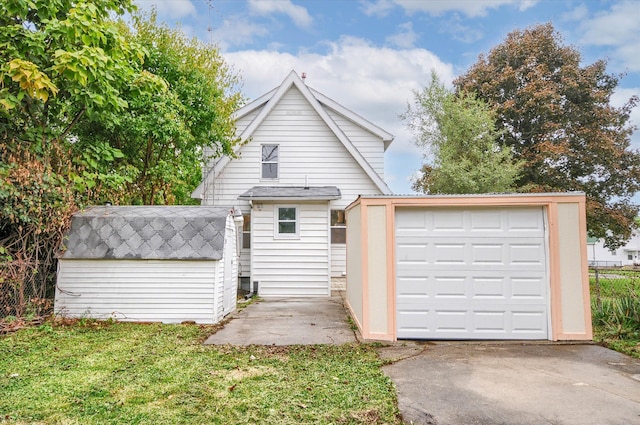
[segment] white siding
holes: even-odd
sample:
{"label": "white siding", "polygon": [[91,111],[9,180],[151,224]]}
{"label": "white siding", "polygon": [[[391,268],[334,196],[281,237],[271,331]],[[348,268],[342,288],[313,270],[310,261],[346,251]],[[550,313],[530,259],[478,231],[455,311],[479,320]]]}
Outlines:
{"label": "white siding", "polygon": [[102,319],[113,318],[124,321],[153,321],[169,323],[178,323],[184,321],[194,321],[198,323],[215,323],[222,318],[222,310],[217,308],[218,302],[215,289],[222,286],[222,263],[217,261],[151,260],[82,260],[60,259],[55,298],[55,313],[69,317],[89,317]]}
{"label": "white siding", "polygon": [[265,204],[261,206],[261,211],[254,209],[252,216],[253,241],[252,252],[252,280],[259,282],[259,296],[330,296],[328,225],[327,203],[286,204],[297,207],[300,220],[299,239],[274,239],[274,219],[275,209],[282,204]]}
{"label": "white siding", "polygon": [[222,316],[225,316],[236,309],[238,282],[238,271],[237,230],[241,231],[243,228],[236,229],[236,225],[231,215],[227,217],[225,235],[225,239],[223,251],[223,257],[220,262],[224,266],[217,268],[222,270],[222,275],[217,277],[216,282],[223,282],[216,287],[217,297],[216,312],[221,312]]}
{"label": "white siding", "polygon": [[360,126],[347,119],[341,115],[330,109],[326,109],[332,119],[341,129],[380,177],[384,179],[384,144],[381,138],[374,135]]}
{"label": "white siding", "polygon": [[640,235],[633,234],[630,240],[623,246],[613,251],[613,252],[604,247],[604,242],[600,239],[593,243],[588,243],[587,248],[587,254],[589,263],[594,265],[603,266],[613,266],[632,265],[640,263]]}
{"label": "white siding", "polygon": [[346,244],[331,244],[331,277],[342,277],[346,275]]}
{"label": "white siding", "polygon": [[[250,209],[248,201],[239,201],[237,197],[254,186],[303,186],[306,178],[310,186],[336,186],[341,190],[342,198],[331,202],[329,209],[343,209],[360,195],[381,194],[378,188],[302,95],[297,88],[292,87],[283,97],[252,135],[252,139],[239,151],[239,157],[230,161],[214,182],[210,181],[205,182],[203,205],[239,206],[246,213]],[[354,137],[353,142],[380,175],[383,170],[383,142],[379,139],[374,143],[374,136],[333,112],[329,112],[348,137]],[[279,180],[260,179],[260,156],[262,143],[279,144]],[[344,249],[338,249],[333,257],[335,276],[341,275],[345,267]],[[249,275],[250,263],[247,250],[243,250],[241,257],[241,275]],[[239,120],[238,129],[244,129],[257,112]]]}

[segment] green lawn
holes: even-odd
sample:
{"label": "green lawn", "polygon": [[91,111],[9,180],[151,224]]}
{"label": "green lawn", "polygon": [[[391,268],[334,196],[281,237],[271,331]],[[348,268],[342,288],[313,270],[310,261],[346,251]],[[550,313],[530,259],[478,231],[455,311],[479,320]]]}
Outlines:
{"label": "green lawn", "polygon": [[191,325],[158,325],[82,321],[73,325],[45,324],[0,337],[0,424],[235,424],[258,423],[281,424],[315,423],[319,424],[400,423],[393,384],[380,370],[381,363],[371,345],[267,347],[224,347],[204,346],[200,343],[214,331],[214,327]]}

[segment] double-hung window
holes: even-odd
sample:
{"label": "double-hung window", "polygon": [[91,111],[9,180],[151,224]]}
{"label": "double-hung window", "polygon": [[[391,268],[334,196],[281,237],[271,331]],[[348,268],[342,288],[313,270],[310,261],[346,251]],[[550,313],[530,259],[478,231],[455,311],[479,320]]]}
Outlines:
{"label": "double-hung window", "polygon": [[299,222],[298,209],[295,207],[276,207],[275,210],[275,238],[299,238]]}
{"label": "double-hung window", "polygon": [[266,144],[261,146],[261,179],[277,179],[279,176],[279,146],[277,145]]}
{"label": "double-hung window", "polygon": [[337,210],[331,209],[331,244],[346,244],[346,219],[345,210]]}

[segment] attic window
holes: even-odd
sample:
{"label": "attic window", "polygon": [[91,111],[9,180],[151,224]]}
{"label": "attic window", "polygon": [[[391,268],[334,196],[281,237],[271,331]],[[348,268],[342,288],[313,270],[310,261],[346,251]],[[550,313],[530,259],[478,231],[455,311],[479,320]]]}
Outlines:
{"label": "attic window", "polygon": [[279,150],[279,145],[261,145],[261,178],[266,179],[276,179],[279,177],[278,172]]}

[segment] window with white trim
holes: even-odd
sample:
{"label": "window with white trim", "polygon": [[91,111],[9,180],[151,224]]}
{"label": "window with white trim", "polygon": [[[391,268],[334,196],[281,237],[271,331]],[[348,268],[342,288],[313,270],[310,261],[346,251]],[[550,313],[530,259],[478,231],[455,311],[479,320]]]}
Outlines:
{"label": "window with white trim", "polygon": [[331,209],[331,244],[346,244],[346,217],[345,210],[337,210]]}
{"label": "window with white trim", "polygon": [[298,208],[294,207],[286,206],[284,207],[277,207],[275,213],[276,213],[275,234],[275,238],[297,238],[299,235],[299,221]]}
{"label": "window with white trim", "polygon": [[261,145],[261,179],[277,179],[279,176],[278,170],[279,166],[279,145]]}

